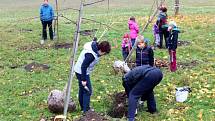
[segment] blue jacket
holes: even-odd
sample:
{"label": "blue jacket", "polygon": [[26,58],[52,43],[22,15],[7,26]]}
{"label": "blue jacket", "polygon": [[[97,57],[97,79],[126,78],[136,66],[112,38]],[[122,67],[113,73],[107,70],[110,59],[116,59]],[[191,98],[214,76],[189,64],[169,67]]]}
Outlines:
{"label": "blue jacket", "polygon": [[40,8],[40,20],[43,21],[50,21],[54,19],[54,12],[52,6],[48,4],[42,4]]}
{"label": "blue jacket", "polygon": [[[141,81],[141,79],[145,78],[145,76],[147,73],[148,72],[152,70],[156,69],[160,70],[158,68],[149,66],[150,65],[142,65],[144,66],[139,66],[130,71],[123,76],[122,80],[126,82],[128,83],[126,84],[133,85],[134,85],[140,81]],[[162,73],[161,71],[158,72]]]}
{"label": "blue jacket", "polygon": [[138,47],[137,46],[136,53],[136,66],[148,65],[153,66],[154,64],[154,54],[152,48],[149,46],[146,47],[142,49]]}
{"label": "blue jacket", "polygon": [[178,33],[180,33],[179,29],[176,27],[174,27],[173,30],[171,30],[168,40],[168,49],[170,50],[174,50],[174,52],[177,48],[178,38]]}

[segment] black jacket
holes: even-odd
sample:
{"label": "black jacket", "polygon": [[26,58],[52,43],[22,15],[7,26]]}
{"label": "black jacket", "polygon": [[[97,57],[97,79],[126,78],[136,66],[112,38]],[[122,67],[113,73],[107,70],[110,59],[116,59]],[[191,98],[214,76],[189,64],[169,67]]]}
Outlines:
{"label": "black jacket", "polygon": [[136,53],[136,66],[147,65],[153,66],[154,64],[154,54],[152,48],[149,46],[146,47],[142,49],[138,47],[137,46]]}
{"label": "black jacket", "polygon": [[170,50],[174,50],[174,52],[177,48],[178,38],[178,33],[179,33],[181,32],[177,29],[174,30],[174,28],[170,33],[168,40],[168,49]]}

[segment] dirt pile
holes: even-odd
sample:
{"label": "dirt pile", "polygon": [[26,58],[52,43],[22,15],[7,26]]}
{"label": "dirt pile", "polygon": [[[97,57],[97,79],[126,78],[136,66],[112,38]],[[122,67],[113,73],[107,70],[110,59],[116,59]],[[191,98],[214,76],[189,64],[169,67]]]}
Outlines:
{"label": "dirt pile", "polygon": [[113,102],[112,103],[110,108],[108,112],[108,115],[114,118],[121,118],[126,115],[127,115],[127,109],[128,105],[126,104],[126,100],[127,96],[125,92],[118,92],[120,93],[116,93],[111,96]]}
{"label": "dirt pile", "polygon": [[48,65],[44,64],[40,64],[36,62],[33,62],[29,64],[24,67],[26,71],[32,72],[35,71],[48,70],[50,67]]}
{"label": "dirt pile", "polygon": [[88,111],[81,117],[79,118],[81,119],[77,119],[73,121],[110,121],[108,119],[103,116],[100,115],[93,111],[90,110]]}
{"label": "dirt pile", "polygon": [[169,63],[167,60],[157,59],[155,59],[155,66],[159,68],[168,67]]}

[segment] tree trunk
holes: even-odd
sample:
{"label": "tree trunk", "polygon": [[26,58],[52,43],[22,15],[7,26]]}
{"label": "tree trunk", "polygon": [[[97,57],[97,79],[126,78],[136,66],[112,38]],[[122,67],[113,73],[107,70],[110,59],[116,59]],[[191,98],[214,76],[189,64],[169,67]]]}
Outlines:
{"label": "tree trunk", "polygon": [[179,13],[179,0],[175,0],[175,15],[176,17]]}

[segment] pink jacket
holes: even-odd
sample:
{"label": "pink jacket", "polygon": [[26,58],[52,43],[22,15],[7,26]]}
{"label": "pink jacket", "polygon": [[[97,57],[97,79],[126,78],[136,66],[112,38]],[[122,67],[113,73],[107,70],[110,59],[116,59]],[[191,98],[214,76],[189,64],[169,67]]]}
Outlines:
{"label": "pink jacket", "polygon": [[123,38],[121,46],[123,50],[127,48],[129,49],[127,50],[131,50],[132,46],[132,44],[130,40],[126,41],[128,40],[124,39]]}
{"label": "pink jacket", "polygon": [[130,38],[133,39],[137,37],[139,32],[139,27],[137,23],[131,20],[129,20],[128,23],[129,28],[130,32]]}

